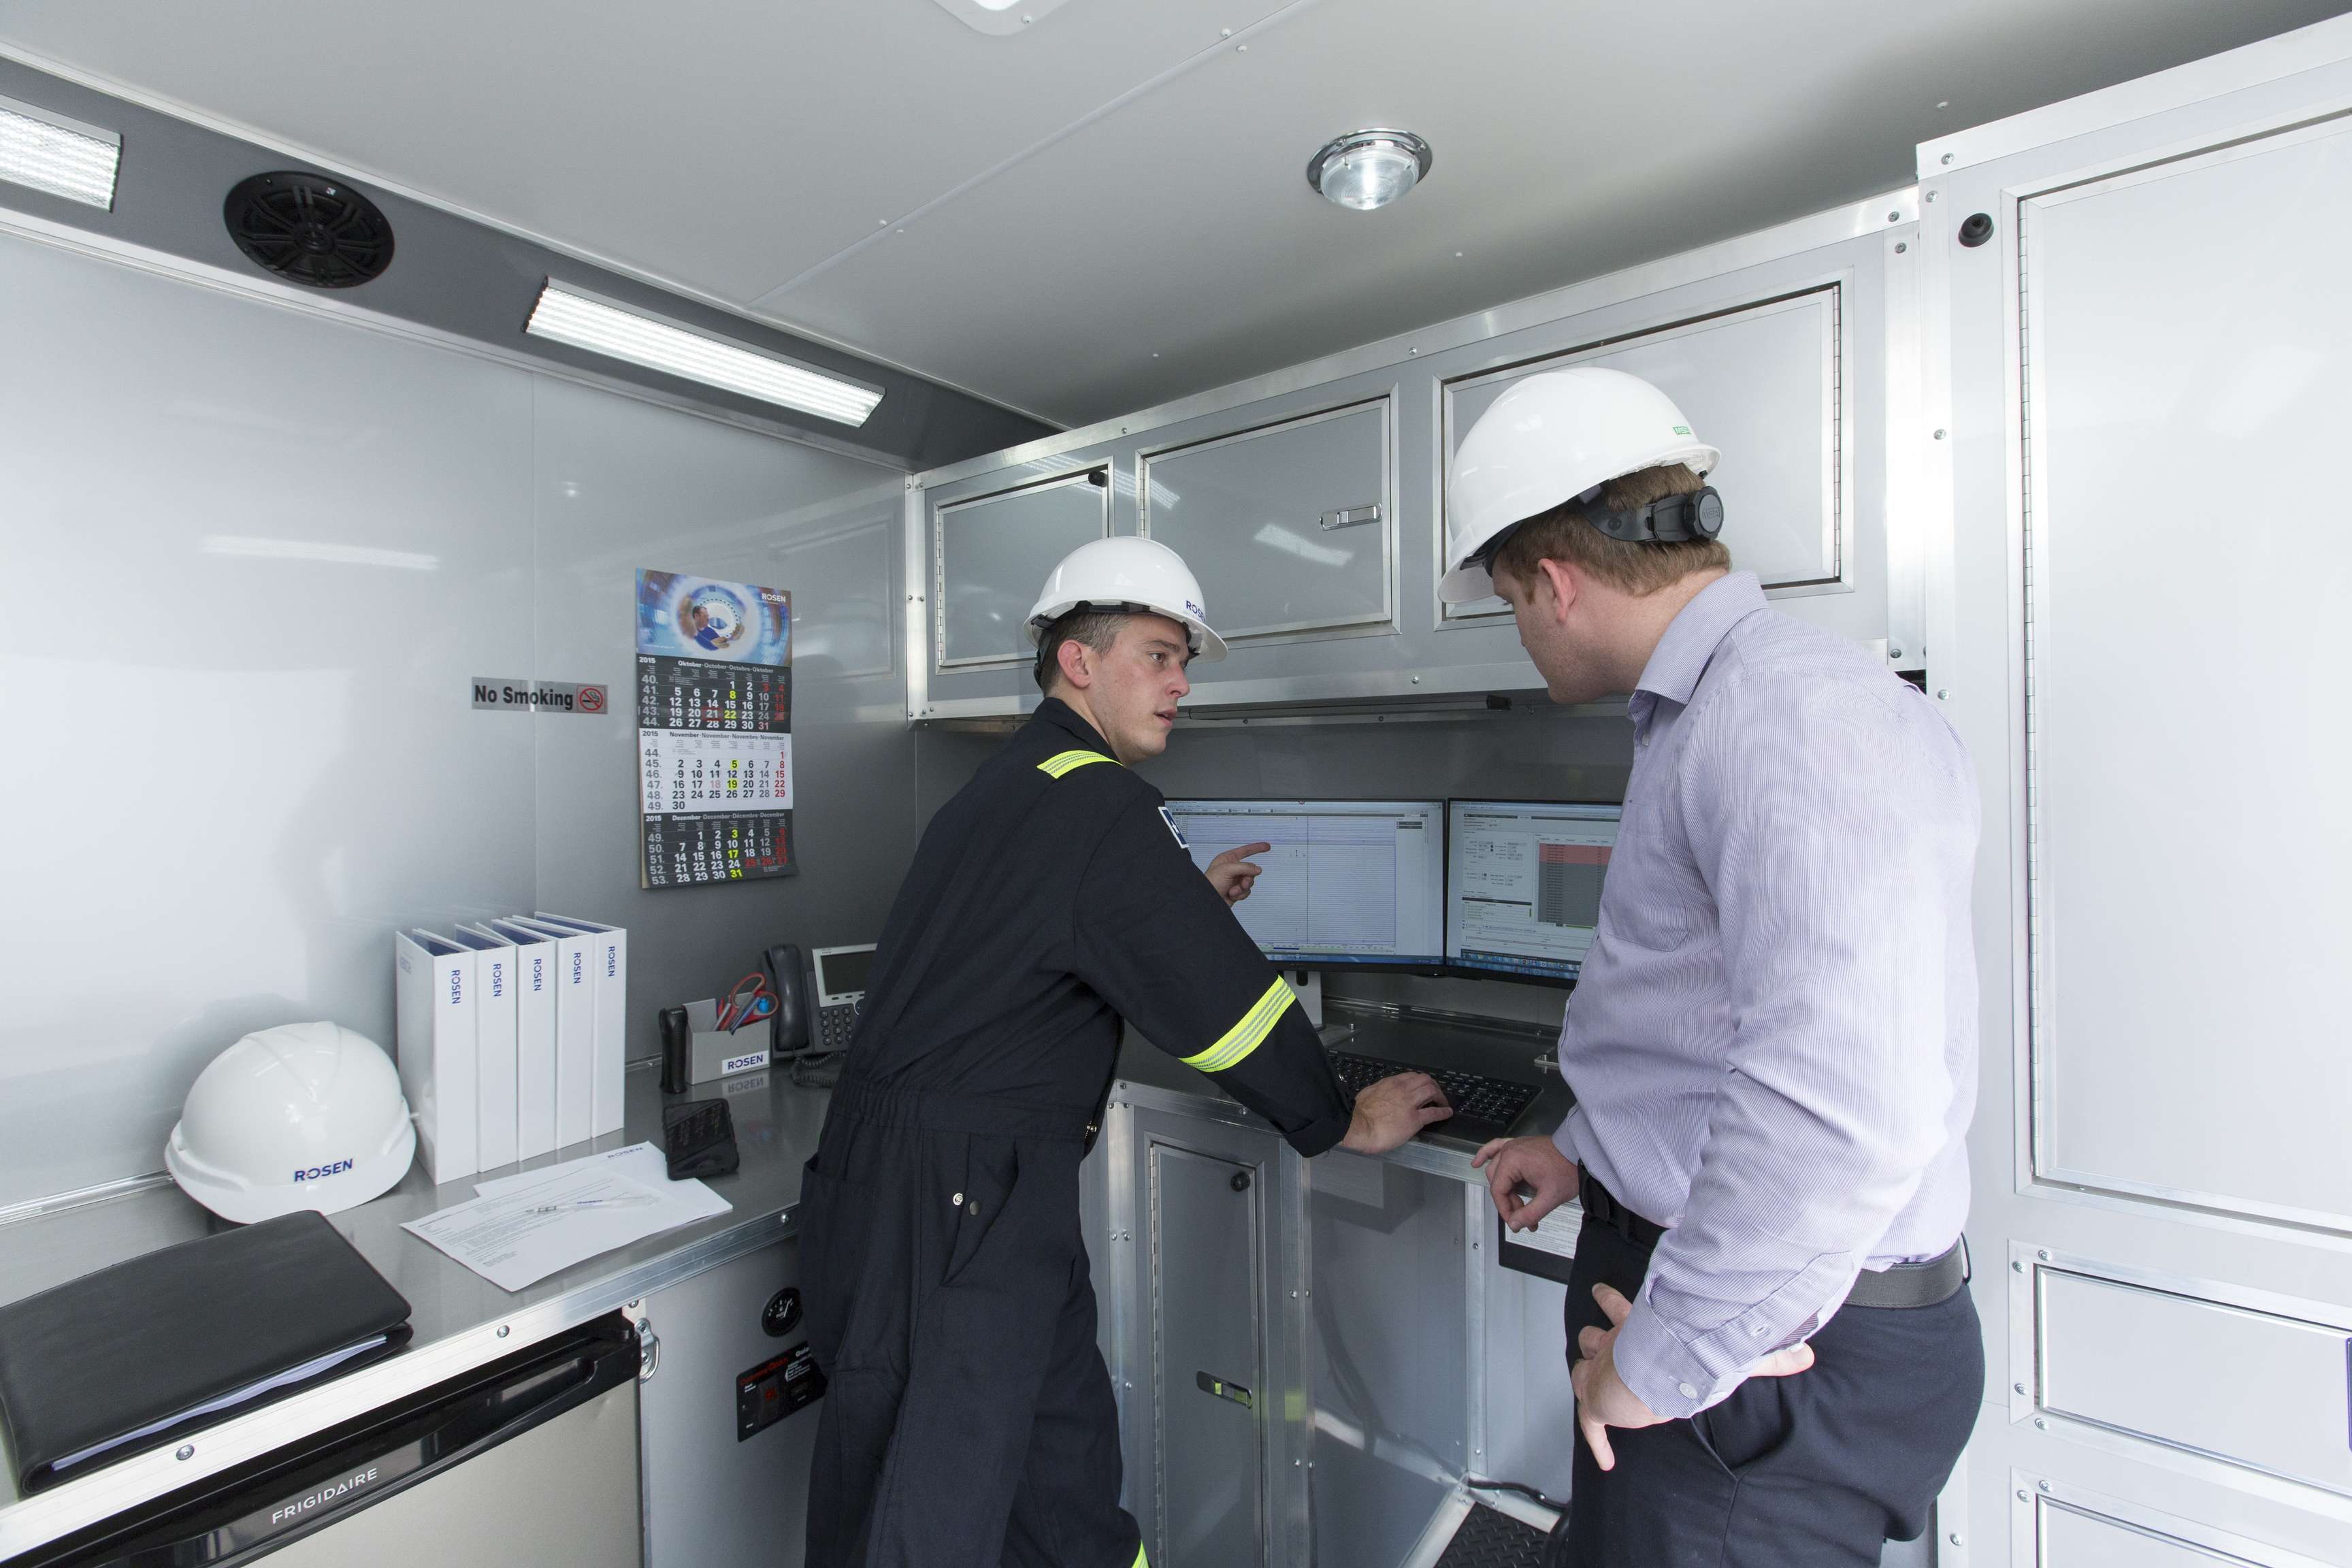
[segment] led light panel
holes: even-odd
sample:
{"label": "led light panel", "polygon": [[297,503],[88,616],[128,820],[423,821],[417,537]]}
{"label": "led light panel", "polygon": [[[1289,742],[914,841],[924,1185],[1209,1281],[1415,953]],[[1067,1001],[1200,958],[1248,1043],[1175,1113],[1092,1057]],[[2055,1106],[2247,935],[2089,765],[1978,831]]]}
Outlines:
{"label": "led light panel", "polygon": [[551,281],[543,289],[525,330],[530,334],[853,426],[862,426],[884,395],[881,391],[831,376],[564,289]]}
{"label": "led light panel", "polygon": [[0,100],[0,179],[110,211],[120,162],[120,141],[110,133],[61,121],[13,100]]}

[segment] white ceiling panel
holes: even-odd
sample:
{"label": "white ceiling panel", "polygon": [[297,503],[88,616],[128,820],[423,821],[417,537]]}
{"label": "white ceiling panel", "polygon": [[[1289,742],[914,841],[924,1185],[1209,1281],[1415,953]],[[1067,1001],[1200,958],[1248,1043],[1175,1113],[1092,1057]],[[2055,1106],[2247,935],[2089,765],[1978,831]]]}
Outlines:
{"label": "white ceiling panel", "polygon": [[[371,177],[1065,423],[1086,423],[1906,184],[1916,142],[2325,18],[2345,0],[1698,0],[1644,7],[1578,0],[1070,0],[1006,37],[983,35],[933,1],[424,0],[366,6],[293,0],[0,0],[0,48],[300,150],[362,181]],[[1436,148],[1430,181],[1392,209],[1355,215],[1320,202],[1303,180],[1307,156],[1333,134],[1380,122],[1418,131]]]}
{"label": "white ceiling panel", "polygon": [[[1907,184],[1916,142],[2299,25],[2325,7],[2280,4],[2216,7],[2193,0],[1939,0],[1892,7],[1867,0],[1802,0],[1666,8],[1540,5],[1520,0],[1336,0],[1284,13],[1251,37],[976,187],[863,252],[760,302],[773,317],[871,347],[1068,425],[1083,424]],[[1327,138],[1367,123],[1411,128],[1435,148],[1430,179],[1393,207],[1362,215],[1321,202],[1303,178],[1306,160]]]}
{"label": "white ceiling panel", "polygon": [[756,297],[1219,42],[1220,33],[1277,8],[1281,0],[1071,0],[1012,37],[982,35],[930,0],[743,3],[740,0],[405,0],[387,5],[301,0],[0,0],[0,46],[232,122],[264,142],[308,148],[354,177],[374,176],[616,265],[735,303]]}

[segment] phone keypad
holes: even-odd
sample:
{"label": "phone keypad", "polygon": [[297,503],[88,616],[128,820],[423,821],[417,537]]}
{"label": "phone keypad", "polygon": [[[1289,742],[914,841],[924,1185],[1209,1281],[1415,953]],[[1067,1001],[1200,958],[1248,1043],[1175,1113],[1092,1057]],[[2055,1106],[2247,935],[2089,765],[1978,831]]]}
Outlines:
{"label": "phone keypad", "polygon": [[826,1052],[845,1050],[851,1042],[858,1013],[858,1004],[855,1002],[824,1006],[818,1012],[815,1049]]}

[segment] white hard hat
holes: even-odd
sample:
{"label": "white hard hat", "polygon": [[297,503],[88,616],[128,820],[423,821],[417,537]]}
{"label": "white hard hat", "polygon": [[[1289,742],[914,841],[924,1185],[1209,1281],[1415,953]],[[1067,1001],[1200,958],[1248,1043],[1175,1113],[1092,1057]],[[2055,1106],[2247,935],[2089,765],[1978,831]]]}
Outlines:
{"label": "white hard hat", "polygon": [[1146,610],[1182,623],[1190,630],[1192,653],[1199,659],[1212,661],[1224,658],[1227,646],[1206,622],[1202,591],[1194,575],[1171,548],[1146,538],[1123,536],[1093,541],[1070,552],[1053,569],[1027,621],[1027,635],[1034,647],[1046,625],[1083,605],[1108,610]]}
{"label": "white hard hat", "polygon": [[1703,475],[1719,465],[1719,450],[1694,438],[1691,427],[1673,401],[1650,383],[1622,372],[1591,365],[1528,375],[1507,389],[1479,416],[1456,450],[1446,485],[1446,572],[1439,589],[1441,600],[1454,604],[1482,598],[1495,591],[1486,566],[1475,560],[1508,529],[1617,478],[1653,467],[1682,462]]}
{"label": "white hard hat", "polygon": [[330,1021],[281,1026],[245,1036],[206,1066],[191,1089],[164,1152],[168,1171],[184,1191],[223,1219],[250,1223],[304,1209],[332,1214],[372,1199],[396,1185],[410,1166],[416,1139],[395,1068],[382,1047],[364,1037]]}

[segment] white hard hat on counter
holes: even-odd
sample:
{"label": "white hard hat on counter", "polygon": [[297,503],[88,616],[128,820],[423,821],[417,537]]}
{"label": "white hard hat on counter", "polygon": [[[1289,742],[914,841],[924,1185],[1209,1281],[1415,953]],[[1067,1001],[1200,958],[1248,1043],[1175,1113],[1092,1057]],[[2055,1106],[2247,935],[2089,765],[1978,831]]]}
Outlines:
{"label": "white hard hat on counter", "polygon": [[1071,552],[1054,568],[1025,625],[1029,641],[1036,646],[1044,629],[1063,616],[1081,607],[1118,612],[1159,614],[1187,626],[1191,651],[1198,659],[1213,661],[1225,657],[1226,645],[1208,624],[1200,584],[1179,554],[1164,544],[1141,537],[1116,537],[1089,542]]}
{"label": "white hard hat on counter", "polygon": [[383,1048],[367,1037],[330,1021],[284,1025],[244,1036],[208,1064],[191,1089],[163,1154],[173,1180],[201,1205],[226,1220],[248,1224],[306,1208],[330,1215],[362,1204],[396,1185],[410,1166],[416,1138],[394,1066]]}
{"label": "white hard hat on counter", "polygon": [[1591,365],[1531,374],[1509,386],[1476,420],[1455,452],[1446,483],[1446,572],[1440,584],[1440,599],[1453,604],[1479,599],[1495,592],[1486,564],[1499,541],[1517,525],[1619,478],[1651,468],[1681,463],[1704,475],[1720,464],[1720,451],[1695,437],[1691,426],[1673,400],[1649,382],[1622,372]]}

